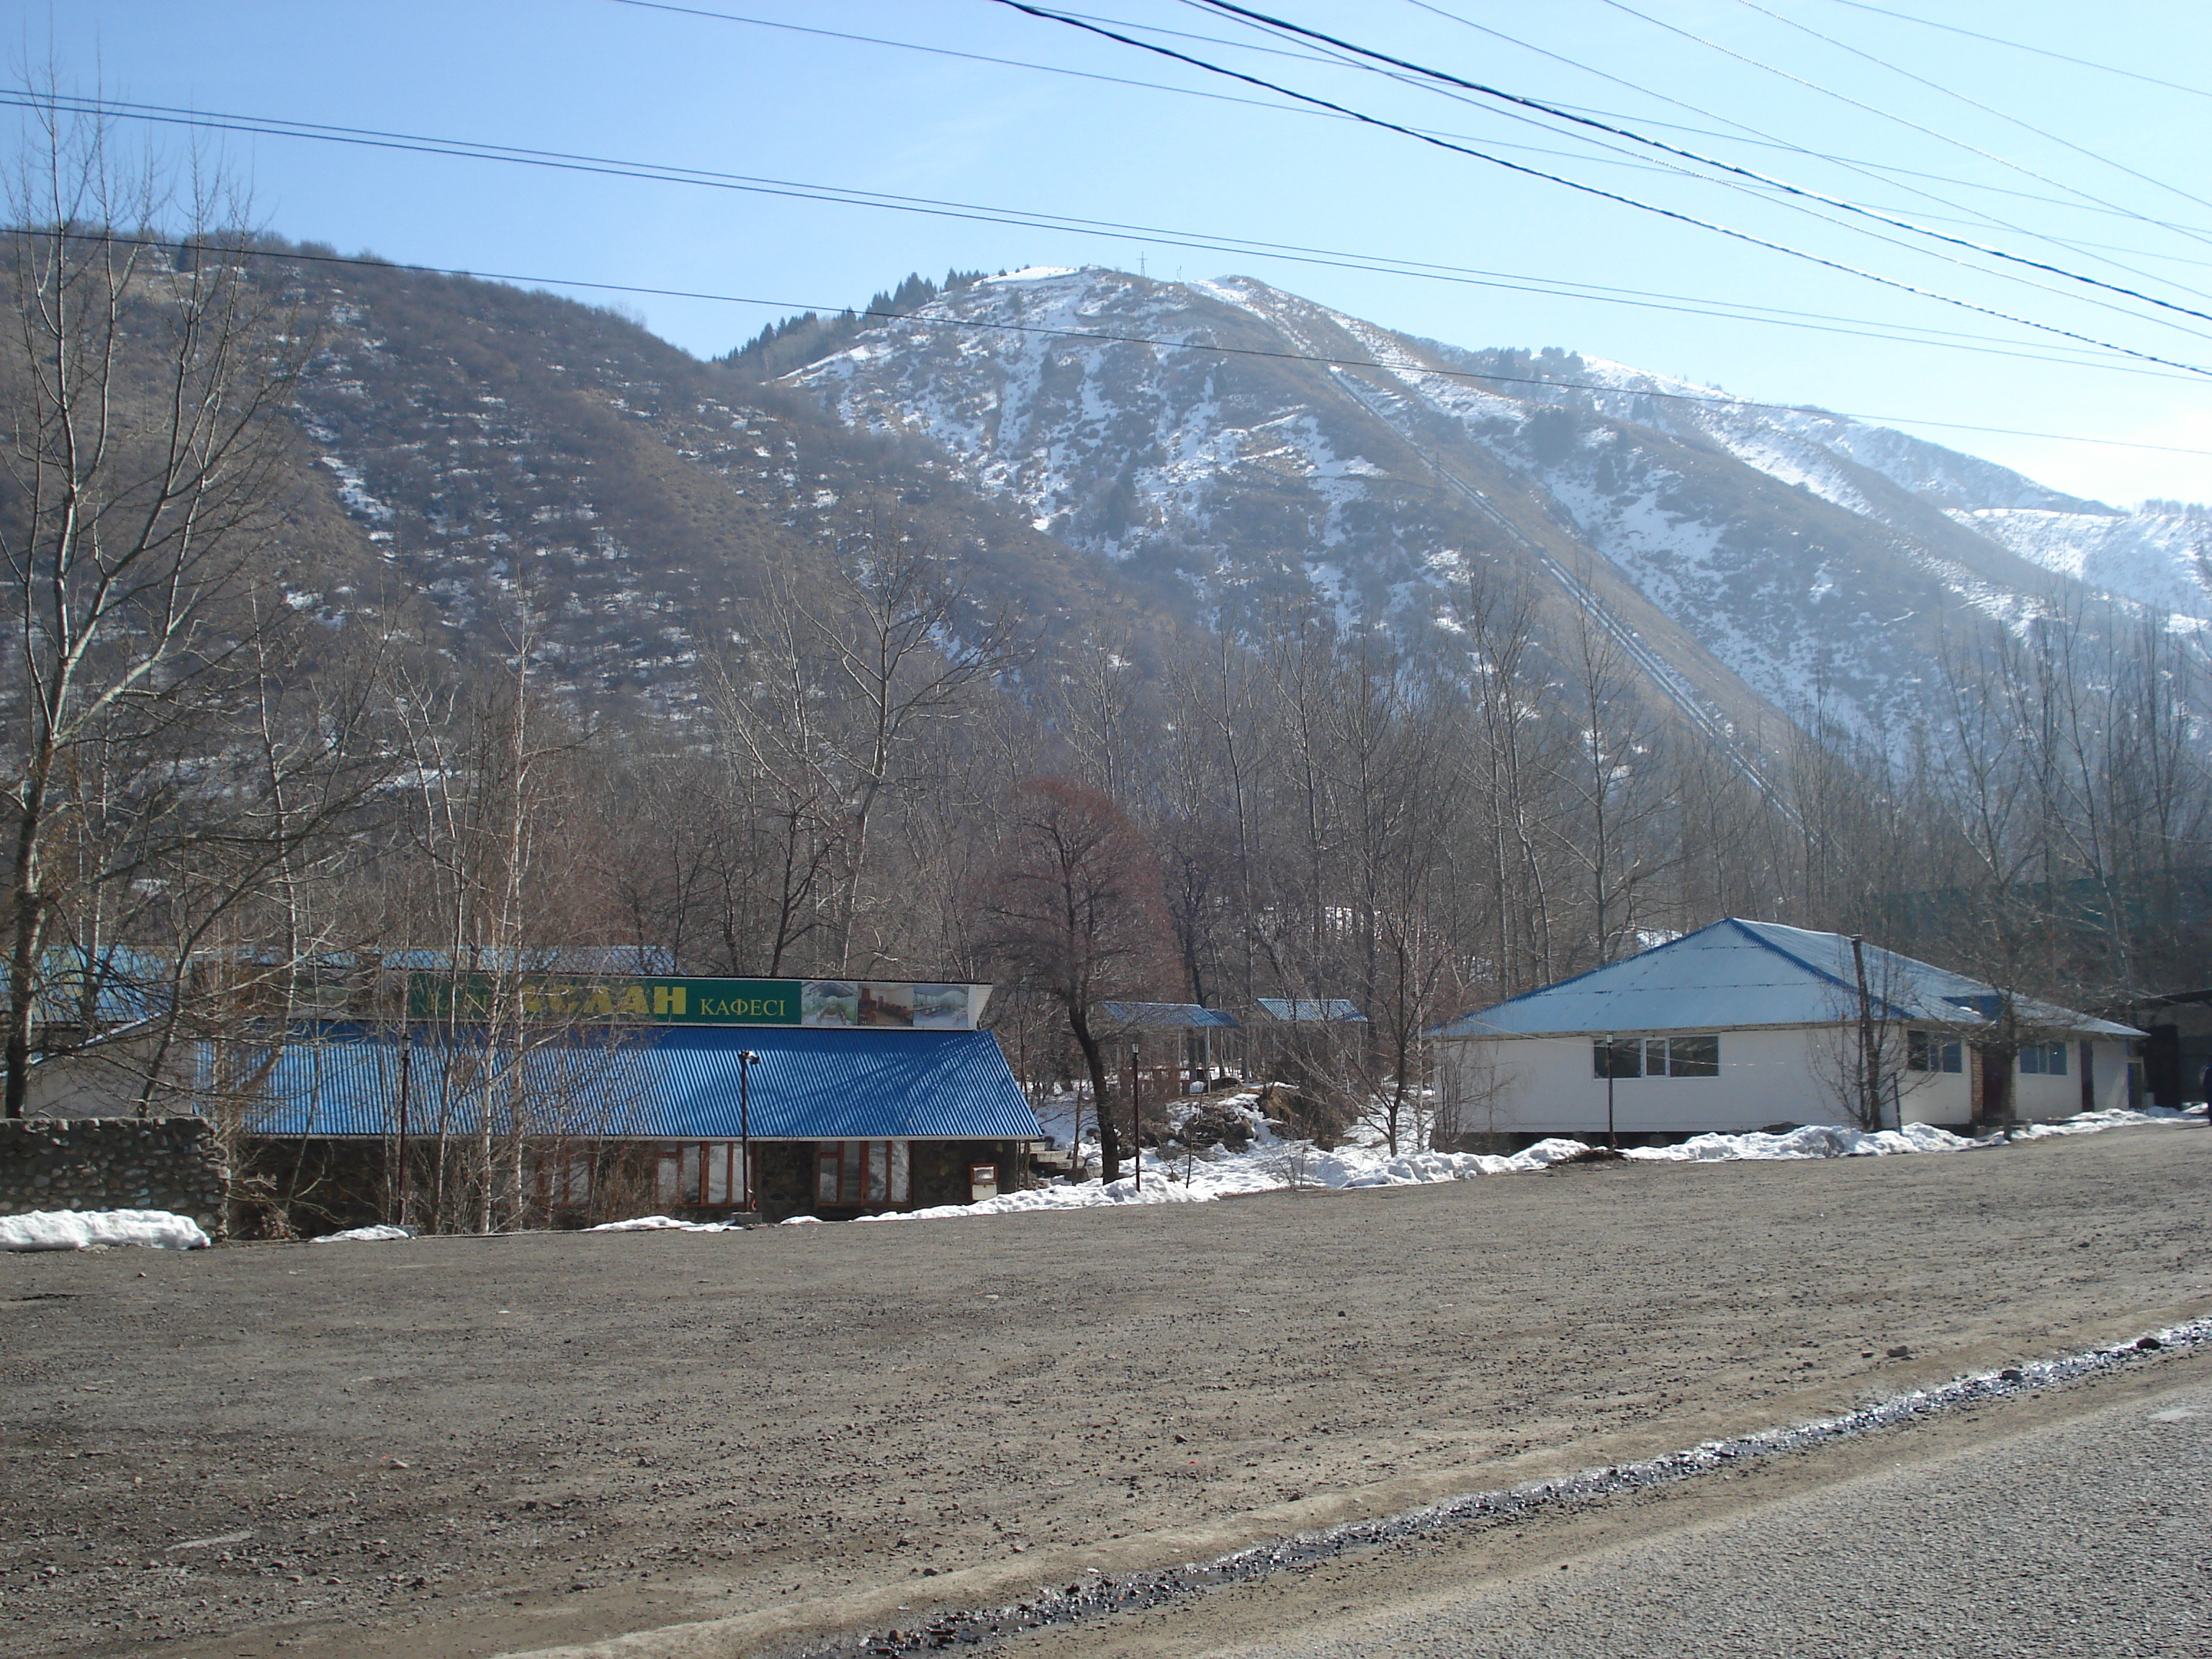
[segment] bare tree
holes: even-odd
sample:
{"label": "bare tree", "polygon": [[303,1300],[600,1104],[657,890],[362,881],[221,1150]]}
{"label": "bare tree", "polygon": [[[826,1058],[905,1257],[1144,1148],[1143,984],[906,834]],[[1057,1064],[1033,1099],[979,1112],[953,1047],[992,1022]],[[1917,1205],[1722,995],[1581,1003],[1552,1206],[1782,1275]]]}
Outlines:
{"label": "bare tree", "polygon": [[288,433],[283,417],[309,343],[252,274],[244,204],[217,179],[197,173],[173,191],[157,167],[118,155],[106,125],[33,103],[32,142],[9,188],[11,228],[0,243],[9,301],[0,354],[0,581],[4,581],[4,737],[0,737],[0,811],[6,817],[4,1115],[24,1113],[38,1026],[52,1018],[56,975],[96,1006],[120,950],[151,945],[166,957],[171,1033],[185,1018],[191,939],[267,883],[297,883],[296,850],[328,824],[337,798],[307,781],[350,746],[355,731],[289,726],[268,694],[292,614],[275,599],[270,510]]}
{"label": "bare tree", "polygon": [[1110,1087],[1099,1007],[1103,1001],[1152,996],[1174,982],[1173,963],[1162,915],[1158,870],[1144,839],[1119,808],[1100,793],[1071,781],[1046,778],[1024,781],[1012,791],[1006,847],[988,885],[988,945],[1019,984],[1057,1003],[1090,1075],[1105,1180],[1119,1179],[1122,1153],[1117,1127],[1106,1106]]}

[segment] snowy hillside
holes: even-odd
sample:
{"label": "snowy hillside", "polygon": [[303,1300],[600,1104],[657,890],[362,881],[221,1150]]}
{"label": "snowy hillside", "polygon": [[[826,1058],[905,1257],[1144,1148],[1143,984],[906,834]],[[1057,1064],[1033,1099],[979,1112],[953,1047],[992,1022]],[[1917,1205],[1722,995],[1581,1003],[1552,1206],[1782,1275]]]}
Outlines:
{"label": "snowy hillside", "polygon": [[1987,507],[1953,510],[1952,516],[2047,571],[2176,614],[2212,621],[2212,516],[2146,511],[2129,514]]}
{"label": "snowy hillside", "polygon": [[1172,599],[1249,621],[1269,601],[1316,594],[1352,621],[1434,640],[1450,592],[1473,572],[1517,575],[1548,594],[1556,615],[1595,617],[1674,702],[1714,730],[1774,726],[1819,707],[1872,734],[1909,725],[1947,613],[2023,618],[2057,580],[2201,616],[2208,599],[2186,520],[2128,518],[1941,446],[1815,410],[1745,406],[1705,387],[1563,352],[1476,351],[1397,334],[1243,277],[1172,284],[1104,270],[1033,269],[957,289],[791,375],[848,426],[931,439],[967,482],[1018,507],[1040,532],[1111,559]]}

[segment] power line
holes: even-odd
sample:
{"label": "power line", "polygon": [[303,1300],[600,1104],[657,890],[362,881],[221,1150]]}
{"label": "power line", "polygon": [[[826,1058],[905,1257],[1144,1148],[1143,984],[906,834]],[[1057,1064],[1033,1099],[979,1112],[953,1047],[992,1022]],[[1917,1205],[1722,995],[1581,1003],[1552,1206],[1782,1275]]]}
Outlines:
{"label": "power line", "polygon": [[2212,203],[2148,174],[2141,172],[1927,78],[1751,0],[1737,0],[1740,4],[1815,39],[2045,139],[2201,206],[2212,207]]}
{"label": "power line", "polygon": [[[1334,120],[1350,120],[1354,118],[1334,111],[1296,103],[1279,103],[1133,78],[1112,76],[1054,64],[1005,58],[874,35],[822,28],[693,6],[675,4],[670,0],[611,0],[614,3],[673,15],[815,36],[1035,72],[1083,79],[1271,111]],[[1735,141],[1758,143],[1893,179],[1921,178],[1960,188],[2014,196],[2052,205],[2075,206],[2088,210],[2154,223],[2184,234],[2200,235],[2193,228],[2166,225],[2126,209],[2088,200],[2087,206],[1951,175],[1924,173],[1885,163],[1838,155],[1773,138],[1739,139]],[[1261,52],[1316,63],[1341,63],[1341,58],[1291,51],[1169,29],[1152,25],[1122,24],[1146,33],[1232,46],[1237,50]],[[1572,153],[1490,139],[1496,148],[1569,159]],[[1655,120],[1650,125],[1714,138],[1732,137],[1704,129]],[[1425,128],[1418,130],[1435,137],[1474,142],[1468,135]],[[1587,113],[1624,119],[1612,112],[1571,105],[1561,106]],[[2082,245],[2043,233],[2041,239],[2081,252]],[[2038,234],[1984,214],[1983,220],[2029,234]],[[1104,23],[1115,21],[1093,14],[1070,13],[1086,21]],[[1729,122],[1729,118],[1711,113],[1708,118]],[[2107,247],[2106,252],[2131,252],[2140,251]],[[1513,42],[1539,52],[1527,42]],[[1665,98],[1665,94],[1650,92],[1650,96]],[[2154,258],[2176,257],[2144,254]]]}
{"label": "power line", "polygon": [[2212,369],[2130,348],[1924,288],[1662,206],[1517,163],[1470,147],[1437,138],[1404,125],[1373,116],[1152,43],[1139,40],[1019,0],[994,0],[999,3],[1042,20],[1063,23],[1134,47],[1206,68],[1215,73],[1352,115],[1363,124],[1389,131],[1529,177],[1565,187],[1891,289],[2124,356],[2201,375],[2212,376]]}
{"label": "power line", "polygon": [[1930,28],[2108,74],[2201,98],[2212,99],[2212,92],[2112,65],[2089,60],[1870,4],[1862,0],[1834,0],[1834,3]]}
{"label": "power line", "polygon": [[[2026,350],[1993,337],[1916,325],[1885,325],[1869,319],[1579,283],[1382,256],[994,207],[588,155],[367,129],[52,94],[0,92],[0,106],[61,108],[145,121],[511,163],[654,182],[671,183],[1201,251],[1279,259],[1324,268],[1362,270],[1505,292],[1516,292],[1861,337],[1881,338],[1945,349],[2167,378],[2154,368]],[[2049,351],[2077,352],[2079,348],[2051,346]]]}
{"label": "power line", "polygon": [[[1735,129],[1732,134],[1723,134],[1661,122],[1650,123],[1728,142],[1748,142],[1842,167],[1870,180],[1898,186],[1902,179],[1922,175],[1817,150],[1627,79],[1468,18],[1428,0],[1406,0],[1410,6],[1647,97]],[[2040,232],[1905,182],[1901,187],[1912,195],[1974,216],[1957,222],[1978,223],[2014,232],[2095,258],[2117,269],[2153,280],[2166,280],[2102,255],[2130,252],[2134,250],[2076,241]],[[1990,188],[1968,180],[1937,179],[1971,189]],[[1609,112],[1561,105],[1579,113],[1610,116]],[[2026,192],[2004,192],[2057,205],[2056,198],[2026,196]],[[2198,290],[2174,282],[2182,291],[2209,298]],[[2104,210],[2127,217],[2139,217],[2118,208]],[[1921,216],[1942,222],[1942,216],[1923,212]]]}
{"label": "power line", "polygon": [[[484,271],[364,257],[236,246],[223,250],[228,256],[538,287],[550,287],[750,306],[781,311],[871,319],[921,327],[954,328],[1316,364],[1325,368],[1376,370],[1396,377],[1398,371],[1377,360],[1093,331],[1060,329],[1041,325],[837,307],[834,304],[546,276]],[[1418,371],[1442,379],[1656,398],[1671,402],[1804,415],[1862,422],[1917,426],[2212,458],[2212,450],[1942,421],[1917,416],[1861,414],[1719,394],[1603,385],[1436,366]],[[195,244],[173,240],[91,232],[64,232],[79,240],[189,254]],[[55,234],[51,228],[0,226],[0,234],[33,236]]]}
{"label": "power line", "polygon": [[1765,63],[1627,5],[1624,0],[1601,0],[1601,3],[1729,58],[1899,125],[2115,211],[2179,234],[2195,235],[2180,227],[2143,215],[1967,143]]}
{"label": "power line", "polygon": [[[2059,265],[1940,232],[1875,210],[1649,137],[1628,128],[1576,113],[1563,107],[1384,53],[1249,9],[1231,0],[1189,0],[1192,4],[1255,21],[1262,27],[1324,40],[1360,55],[1454,87],[1595,130],[1681,159],[1917,235],[2210,323],[2212,314]],[[1605,3],[1641,17],[1619,0],[1603,0]],[[1013,6],[1018,0],[1000,0]]]}

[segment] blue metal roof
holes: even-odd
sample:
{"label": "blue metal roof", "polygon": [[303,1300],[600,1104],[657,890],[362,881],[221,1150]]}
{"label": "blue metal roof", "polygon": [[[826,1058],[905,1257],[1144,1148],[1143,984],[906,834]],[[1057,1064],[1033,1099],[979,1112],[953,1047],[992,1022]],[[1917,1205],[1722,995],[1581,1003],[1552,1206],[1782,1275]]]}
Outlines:
{"label": "blue metal roof", "polygon": [[[1729,918],[1632,957],[1476,1012],[1436,1028],[1432,1035],[1443,1036],[1583,1035],[1831,1024],[1856,1017],[1857,986],[1850,936]],[[1869,944],[1863,949],[1869,996],[1884,1019],[1958,1025],[1994,1017],[1997,992],[1987,984]],[[2028,1020],[2090,1035],[2140,1036],[2134,1029],[2021,997],[2014,1006]]]}
{"label": "blue metal roof", "polygon": [[1100,1003],[1100,1010],[1116,1024],[1145,1029],[1237,1028],[1239,1024],[1231,1014],[1195,1004],[1112,1000]]}
{"label": "blue metal roof", "polygon": [[[173,962],[158,952],[117,945],[94,954],[70,946],[52,946],[40,953],[33,1017],[39,1022],[73,1025],[84,1020],[87,994],[90,994],[93,1023],[104,1028],[134,1024],[164,1013],[171,1004]],[[10,981],[7,965],[0,963],[0,995]]]}
{"label": "blue metal roof", "polygon": [[447,949],[405,948],[382,951],[380,961],[388,969],[439,971],[464,969],[481,972],[514,971],[552,974],[670,975],[675,969],[674,952],[657,945],[565,945],[516,951],[487,950],[457,952]]}
{"label": "blue metal roof", "polygon": [[[334,1027],[261,1055],[270,1069],[244,1125],[248,1134],[382,1136],[397,1133],[404,1051],[410,1134],[477,1133],[489,1109],[495,1133],[512,1133],[519,1096],[523,1133],[649,1139],[735,1139],[740,1132],[740,1053],[760,1055],[750,1076],[750,1128],[754,1138],[777,1139],[1041,1139],[1043,1132],[989,1032],[669,1028],[629,1033],[611,1042],[549,1043],[523,1051],[441,1041],[434,1031],[416,1030],[409,1044],[354,1027]],[[208,1087],[210,1055],[202,1054],[201,1083]],[[232,1070],[252,1072],[232,1050]]]}
{"label": "blue metal roof", "polygon": [[1310,999],[1261,997],[1254,999],[1261,1011],[1274,1020],[1295,1023],[1365,1023],[1366,1018],[1348,999],[1336,998]]}

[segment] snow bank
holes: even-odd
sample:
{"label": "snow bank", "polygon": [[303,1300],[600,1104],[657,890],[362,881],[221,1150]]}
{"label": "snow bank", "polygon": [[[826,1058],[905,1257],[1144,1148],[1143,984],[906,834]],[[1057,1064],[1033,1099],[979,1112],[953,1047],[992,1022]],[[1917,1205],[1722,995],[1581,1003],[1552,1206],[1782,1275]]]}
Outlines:
{"label": "snow bank", "polygon": [[316,1237],[312,1242],[317,1243],[341,1242],[378,1242],[410,1239],[417,1236],[416,1229],[392,1224],[379,1224],[343,1231]]}
{"label": "snow bank", "polygon": [[125,1245],[178,1249],[207,1248],[212,1242],[198,1224],[188,1218],[165,1211],[121,1210],[114,1211],[38,1212],[0,1217],[0,1250],[47,1250]]}
{"label": "snow bank", "polygon": [[1850,1156],[1873,1156],[1963,1151],[1982,1144],[1934,1126],[1913,1123],[1900,1129],[1866,1132],[1830,1126],[1806,1126],[1779,1134],[1755,1132],[1737,1134],[1708,1133],[1674,1146],[1625,1150],[1626,1158],[1649,1162],[1770,1161]]}
{"label": "snow bank", "polygon": [[722,1223],[686,1221],[665,1216],[655,1215],[598,1224],[586,1230],[598,1231],[706,1231],[726,1230]]}
{"label": "snow bank", "polygon": [[[1416,1152],[1390,1155],[1385,1148],[1347,1146],[1329,1152],[1273,1136],[1259,1116],[1256,1093],[1249,1091],[1212,1103],[1243,1115],[1253,1126],[1253,1140],[1243,1152],[1218,1148],[1190,1156],[1146,1149],[1141,1184],[1127,1176],[1114,1182],[1065,1183],[1033,1190],[1006,1192],[977,1204],[943,1206],[860,1218],[872,1222],[962,1218],[1138,1204],[1197,1203],[1248,1194],[1304,1188],[1341,1190],[1412,1186],[1485,1176],[1539,1171],[1591,1150],[1589,1144],[1576,1139],[1548,1138],[1510,1156]],[[1781,1161],[1960,1152],[1990,1145],[1928,1124],[1869,1133],[1837,1127],[1806,1126],[1784,1133],[1707,1133],[1674,1146],[1625,1150],[1626,1158],[1645,1162]],[[2062,1122],[2021,1127],[2016,1140],[2154,1123],[2201,1121],[2203,1107],[2183,1112],[2116,1110],[2082,1114]]]}

